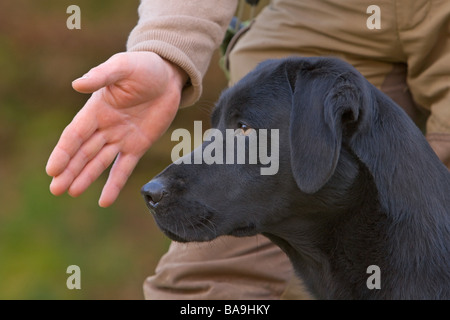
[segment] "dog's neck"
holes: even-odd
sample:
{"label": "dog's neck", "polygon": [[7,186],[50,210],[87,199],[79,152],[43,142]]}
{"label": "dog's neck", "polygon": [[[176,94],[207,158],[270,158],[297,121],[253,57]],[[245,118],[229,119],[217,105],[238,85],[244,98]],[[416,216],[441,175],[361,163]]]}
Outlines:
{"label": "dog's neck", "polygon": [[[271,234],[264,234],[284,250],[289,257],[296,271],[315,297],[327,299],[398,299],[415,297],[419,299],[436,295],[433,283],[443,283],[449,267],[449,254],[442,241],[446,241],[447,234],[441,234],[440,226],[430,229],[426,227],[426,216],[419,212],[402,212],[405,216],[400,220],[380,205],[377,187],[371,174],[361,162],[351,186],[336,186],[333,203],[326,203],[321,207],[324,198],[319,194],[306,201],[310,205],[317,201],[320,210],[304,215],[305,199],[286,210],[286,217],[276,226],[271,226]],[[367,282],[371,275],[368,266],[377,266],[381,272],[381,289],[369,288]],[[342,174],[352,173],[351,167],[345,167]],[[333,189],[333,182],[327,187]],[[288,215],[287,211],[296,213]],[[329,193],[330,189],[323,192]],[[445,296],[448,292],[440,295]]]}
{"label": "dog's neck", "polygon": [[[376,239],[385,239],[385,228],[387,217],[381,210],[376,196],[377,191],[366,169],[359,170],[355,166],[354,171],[356,176],[351,186],[337,186],[329,185],[322,193],[329,193],[334,187],[335,195],[332,203],[326,203],[321,210],[305,215],[301,207],[305,201],[293,204],[289,211],[299,213],[286,218],[275,227],[271,227],[271,234],[264,234],[284,250],[289,257],[296,271],[302,278],[314,297],[328,299],[349,299],[371,294],[366,285],[367,275],[367,267],[371,265],[385,265],[385,261],[379,261],[380,257],[384,258],[386,254],[379,254],[382,249]],[[320,194],[306,201],[310,205],[315,201],[321,202],[325,200]],[[348,288],[348,281],[355,283],[352,292],[347,292],[342,288]],[[352,171],[348,166],[343,172],[347,174]]]}

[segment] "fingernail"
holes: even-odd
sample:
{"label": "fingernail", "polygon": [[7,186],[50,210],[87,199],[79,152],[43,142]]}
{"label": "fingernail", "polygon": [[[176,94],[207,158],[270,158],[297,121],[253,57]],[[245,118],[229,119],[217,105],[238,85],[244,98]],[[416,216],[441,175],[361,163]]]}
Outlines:
{"label": "fingernail", "polygon": [[89,74],[84,74],[83,76],[74,80],[74,82],[77,81],[87,79],[89,78]]}

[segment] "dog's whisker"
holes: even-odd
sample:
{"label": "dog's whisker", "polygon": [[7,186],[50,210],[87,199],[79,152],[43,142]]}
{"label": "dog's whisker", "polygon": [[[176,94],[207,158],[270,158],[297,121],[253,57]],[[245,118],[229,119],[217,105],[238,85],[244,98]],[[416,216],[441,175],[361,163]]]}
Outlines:
{"label": "dog's whisker", "polygon": [[[216,231],[213,224],[213,228],[212,228],[201,221],[199,221],[201,225],[202,224],[206,228],[213,233],[214,237],[216,237]],[[205,221],[210,222],[208,219],[205,219]]]}
{"label": "dog's whisker", "polygon": [[196,238],[198,238],[198,234],[197,229],[190,219],[187,219],[187,220],[192,227],[192,229],[195,233]]}
{"label": "dog's whisker", "polygon": [[208,222],[211,224],[214,231],[214,236],[216,237],[218,236],[216,227],[214,223],[214,222],[209,219],[208,218]]}
{"label": "dog's whisker", "polygon": [[207,222],[211,225],[212,229],[212,231],[214,234],[214,236],[217,236],[217,232],[216,227],[214,223],[211,219],[207,218],[205,218],[206,222]]}

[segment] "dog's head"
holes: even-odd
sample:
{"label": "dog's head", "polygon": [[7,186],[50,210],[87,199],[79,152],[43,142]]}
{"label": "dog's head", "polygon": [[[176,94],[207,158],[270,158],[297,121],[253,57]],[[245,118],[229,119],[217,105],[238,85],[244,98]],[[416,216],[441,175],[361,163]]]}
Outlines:
{"label": "dog's head", "polygon": [[[358,149],[372,147],[357,143],[357,150],[347,147],[367,130],[368,126],[377,115],[374,106],[374,89],[353,67],[342,61],[332,58],[290,58],[281,60],[270,60],[263,63],[234,86],[223,92],[212,114],[212,127],[216,129],[215,138],[204,142],[201,148],[184,157],[190,164],[175,162],[142,188],[142,193],[159,226],[167,236],[177,241],[208,241],[222,235],[248,236],[269,231],[275,225],[293,213],[307,216],[328,210],[335,213],[356,199],[342,195],[351,192],[360,170],[359,154],[365,151]],[[272,160],[277,161],[275,174],[262,174],[261,170],[269,166],[258,153],[256,162],[250,163],[250,143],[246,144],[247,160],[245,164],[237,164],[237,144],[229,148],[230,140],[236,140],[240,137],[250,141],[251,135],[257,136],[257,146],[251,150],[260,152],[266,143],[268,154],[275,155]],[[194,164],[195,154],[210,153],[214,142],[213,155],[223,163]],[[262,140],[262,129],[267,129],[267,136]],[[234,134],[230,136],[230,128]]]}

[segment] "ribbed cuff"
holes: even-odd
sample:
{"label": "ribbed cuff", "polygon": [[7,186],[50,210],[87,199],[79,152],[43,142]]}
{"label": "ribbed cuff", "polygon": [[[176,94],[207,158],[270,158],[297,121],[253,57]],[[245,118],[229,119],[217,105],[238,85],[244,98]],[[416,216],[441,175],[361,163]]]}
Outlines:
{"label": "ribbed cuff", "polygon": [[155,53],[178,66],[186,72],[189,78],[188,82],[183,89],[180,103],[180,107],[186,107],[194,104],[200,97],[202,93],[202,76],[193,63],[186,54],[177,47],[172,45],[169,43],[157,40],[145,40],[128,49],[128,51],[149,51]]}

